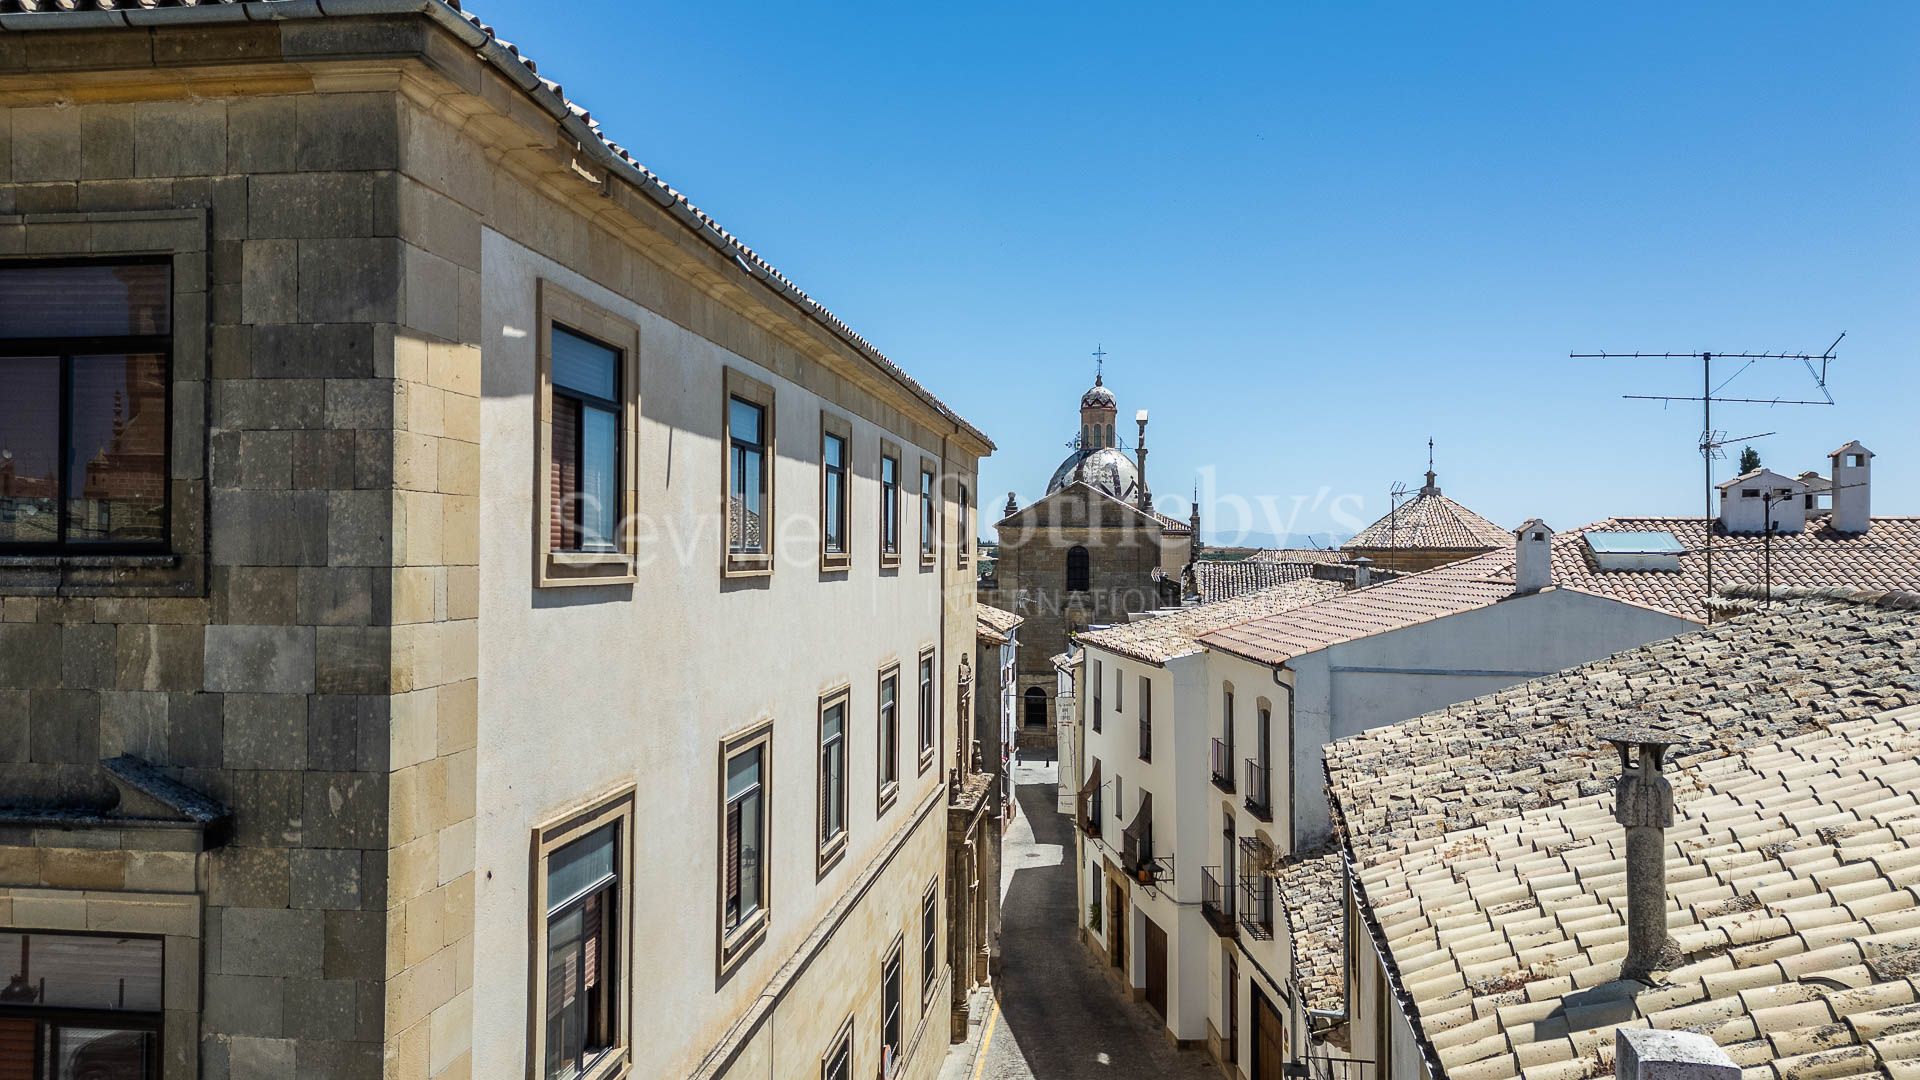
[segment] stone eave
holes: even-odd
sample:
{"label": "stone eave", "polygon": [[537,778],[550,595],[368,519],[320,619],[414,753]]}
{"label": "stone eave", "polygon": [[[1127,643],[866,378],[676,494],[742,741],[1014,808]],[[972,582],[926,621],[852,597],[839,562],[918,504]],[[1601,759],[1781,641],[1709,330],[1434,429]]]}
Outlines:
{"label": "stone eave", "polygon": [[210,797],[167,776],[160,768],[128,754],[99,762],[116,788],[117,800],[112,807],[0,807],[0,828],[32,830],[40,841],[44,832],[93,831],[105,830],[141,833],[151,838],[152,844],[133,842],[123,846],[168,849],[208,850],[223,846],[232,838],[232,815],[230,809]]}
{"label": "stone eave", "polygon": [[[279,0],[116,11],[60,11],[0,15],[0,103],[52,104],[67,101],[141,100],[163,95],[397,89],[428,109],[453,111],[457,127],[498,153],[498,163],[529,179],[592,221],[616,212],[668,243],[632,242],[658,260],[667,246],[679,254],[668,265],[716,300],[852,381],[975,457],[991,454],[993,441],[918,383],[845,323],[601,134],[587,112],[567,100],[558,85],[542,78],[515,49],[439,0]],[[80,46],[90,38],[107,42],[113,30],[150,32],[145,50],[117,42],[90,58]],[[282,30],[354,20],[362,35],[297,34],[289,43]],[[511,102],[488,92],[487,72],[495,72],[517,91]],[[440,32],[412,38],[391,29],[413,19]],[[702,257],[689,262],[692,246],[671,242],[674,235],[698,240]],[[78,93],[77,76],[93,83]],[[422,69],[440,77],[423,81]]]}

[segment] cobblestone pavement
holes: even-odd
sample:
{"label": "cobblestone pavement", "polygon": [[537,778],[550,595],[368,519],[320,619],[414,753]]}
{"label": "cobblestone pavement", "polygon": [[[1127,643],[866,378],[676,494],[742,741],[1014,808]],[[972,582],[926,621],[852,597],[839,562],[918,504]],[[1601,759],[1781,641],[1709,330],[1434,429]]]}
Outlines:
{"label": "cobblestone pavement", "polygon": [[1127,1080],[1168,1077],[1203,1079],[1218,1075],[1199,1051],[1176,1051],[1161,1032],[1159,1020],[1143,1006],[1126,1001],[1078,941],[1071,817],[1055,811],[1054,766],[1041,763],[1013,766],[1020,813],[1005,837],[1003,872],[1003,968],[996,985],[998,1009],[975,1026],[969,1044],[955,1047],[941,1080]]}

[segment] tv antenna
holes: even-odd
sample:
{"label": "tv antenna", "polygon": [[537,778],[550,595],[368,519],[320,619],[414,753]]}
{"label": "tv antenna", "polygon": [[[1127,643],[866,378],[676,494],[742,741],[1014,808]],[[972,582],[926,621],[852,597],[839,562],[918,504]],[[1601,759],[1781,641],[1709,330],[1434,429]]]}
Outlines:
{"label": "tv antenna", "polygon": [[1392,484],[1389,493],[1390,504],[1389,525],[1390,535],[1389,550],[1396,551],[1395,560],[1397,563],[1397,544],[1398,508],[1401,499],[1406,497],[1408,489],[1404,482],[1395,480]]}
{"label": "tv antenna", "polygon": [[[1713,595],[1713,570],[1714,502],[1713,461],[1724,456],[1723,447],[1761,437],[1757,435],[1731,439],[1712,428],[1712,407],[1715,402],[1734,404],[1833,406],[1835,401],[1827,385],[1829,367],[1836,358],[1835,350],[1846,335],[1843,331],[1821,354],[1782,352],[1738,353],[1691,352],[1687,353],[1598,352],[1585,354],[1569,353],[1570,358],[1621,359],[1679,359],[1700,361],[1703,392],[1700,396],[1632,394],[1623,395],[1625,399],[1670,402],[1699,402],[1702,407],[1702,423],[1699,444],[1704,470],[1705,544],[1704,548],[1706,596],[1710,601]],[[1815,399],[1724,397],[1718,393],[1760,360],[1798,360],[1803,363],[1822,397]],[[1712,364],[1715,359],[1746,361],[1734,374],[1716,387],[1713,381]],[[1711,621],[1713,609],[1709,605],[1707,618]]]}

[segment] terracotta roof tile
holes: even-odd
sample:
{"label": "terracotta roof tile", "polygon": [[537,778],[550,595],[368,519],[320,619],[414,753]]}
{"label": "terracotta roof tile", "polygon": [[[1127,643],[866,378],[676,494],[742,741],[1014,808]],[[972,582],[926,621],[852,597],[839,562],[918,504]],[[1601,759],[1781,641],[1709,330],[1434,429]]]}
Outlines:
{"label": "terracotta roof tile", "polygon": [[1277,562],[1248,560],[1232,561],[1202,560],[1192,563],[1193,581],[1196,593],[1203,604],[1217,602],[1312,576],[1313,563],[1303,562]]}
{"label": "terracotta roof tile", "polygon": [[1344,993],[1343,912],[1344,893],[1342,857],[1336,845],[1328,845],[1287,857],[1276,870],[1275,890],[1288,924],[1295,982],[1301,987],[1307,1007],[1315,1009],[1339,1009]]}
{"label": "terracotta roof tile", "polygon": [[1342,545],[1342,551],[1365,548],[1488,549],[1511,545],[1513,537],[1510,532],[1439,492],[1424,490],[1360,532]]}
{"label": "terracotta roof tile", "polygon": [[1024,621],[1023,617],[1015,613],[983,603],[976,603],[977,638],[994,643],[1005,643],[1008,639],[1008,633]]}
{"label": "terracotta roof tile", "polygon": [[1215,603],[1196,606],[1080,634],[1076,638],[1082,644],[1157,665],[1175,657],[1198,651],[1197,639],[1204,634],[1230,624],[1308,604],[1340,592],[1344,587],[1339,583],[1310,577]]}

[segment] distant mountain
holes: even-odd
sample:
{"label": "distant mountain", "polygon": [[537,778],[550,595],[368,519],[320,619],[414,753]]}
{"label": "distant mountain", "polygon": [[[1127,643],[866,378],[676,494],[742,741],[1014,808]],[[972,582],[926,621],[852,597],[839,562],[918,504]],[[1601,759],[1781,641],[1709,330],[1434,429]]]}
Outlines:
{"label": "distant mountain", "polygon": [[1203,542],[1210,548],[1229,546],[1233,549],[1292,548],[1336,548],[1350,538],[1352,534],[1313,533],[1305,534],[1277,534],[1253,532],[1216,538],[1206,534],[1203,527]]}

